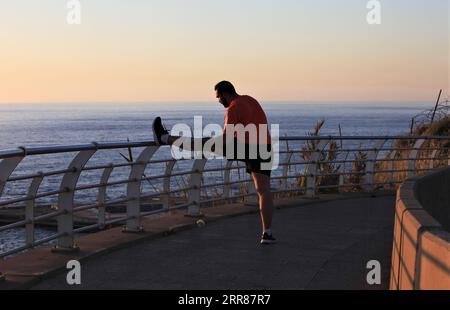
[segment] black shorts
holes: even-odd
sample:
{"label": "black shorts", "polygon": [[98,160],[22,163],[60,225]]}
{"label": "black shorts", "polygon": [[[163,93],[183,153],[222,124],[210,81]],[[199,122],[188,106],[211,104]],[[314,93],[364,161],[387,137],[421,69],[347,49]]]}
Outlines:
{"label": "black shorts", "polygon": [[[240,161],[245,163],[246,168],[246,172],[250,174],[257,173],[266,175],[270,177],[271,173],[270,165],[272,158],[272,152],[271,145],[262,145],[261,148],[257,148],[256,156],[250,156],[251,152],[250,151],[251,146],[245,145],[245,153],[244,158],[238,157],[236,153],[237,147],[237,143],[235,140],[235,153],[233,158],[226,158],[229,160],[235,160]],[[271,153],[269,158],[263,159],[260,153],[261,149],[265,151]],[[267,157],[267,155],[263,157]]]}
{"label": "black shorts", "polygon": [[269,176],[270,178],[271,174],[271,170],[266,169],[262,169],[261,165],[263,164],[261,163],[267,162],[260,159],[250,159],[244,161],[246,166],[246,172],[250,174],[255,173],[257,173]]}

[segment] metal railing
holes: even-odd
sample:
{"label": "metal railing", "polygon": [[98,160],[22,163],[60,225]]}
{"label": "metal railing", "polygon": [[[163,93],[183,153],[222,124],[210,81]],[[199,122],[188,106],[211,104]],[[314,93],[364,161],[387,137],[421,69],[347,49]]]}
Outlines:
{"label": "metal railing", "polygon": [[[169,147],[160,147],[150,141],[140,142],[88,143],[90,144],[10,149],[0,151],[0,219],[5,210],[23,210],[24,218],[0,227],[0,239],[3,231],[25,227],[25,244],[1,253],[0,258],[52,241],[56,241],[55,250],[68,251],[76,249],[75,240],[76,234],[104,228],[110,225],[125,223],[124,232],[138,232],[142,229],[140,223],[143,217],[166,212],[176,209],[185,209],[189,216],[200,216],[202,207],[257,195],[250,178],[241,178],[240,171],[243,167],[231,161],[212,160],[200,159],[192,160],[192,166],[185,170],[175,171],[175,166],[183,161],[189,164],[189,160],[176,160],[170,157],[158,159],[160,149],[167,156]],[[279,158],[278,168],[273,171],[271,182],[273,193],[279,195],[302,195],[313,197],[324,192],[366,191],[370,192],[380,189],[393,189],[406,178],[444,165],[450,165],[449,150],[449,137],[399,136],[301,136],[297,137],[280,137],[276,148]],[[17,175],[13,173],[22,172],[21,165],[25,158],[33,159],[43,156],[61,153],[68,155],[75,153],[66,167]],[[89,165],[95,153],[120,149],[139,150],[140,154],[134,162],[118,162]],[[57,231],[52,235],[35,241],[35,223],[56,218]],[[8,183],[28,181],[26,194],[11,198],[3,192]],[[37,199],[56,197],[57,202],[51,212],[36,216]],[[94,210],[95,222],[76,228],[74,224],[74,215],[87,210]],[[95,200],[79,204],[75,203],[75,193],[93,189],[97,190]],[[101,171],[99,182],[79,184],[81,173],[90,171]],[[62,180],[50,190],[38,192],[45,178],[62,175]],[[115,199],[108,199],[107,190],[118,185],[125,185],[126,189],[123,196]],[[123,205],[124,212],[116,218],[107,217],[109,207]],[[125,177],[111,181],[111,174],[120,167],[130,169]],[[144,173],[159,164],[165,165],[158,174],[148,176]],[[159,208],[147,211],[140,210],[143,203],[158,203]],[[147,193],[143,191],[144,180],[153,186],[153,192]],[[176,177],[188,177],[182,186]],[[216,166],[206,168],[207,162],[214,162]],[[158,181],[160,188],[156,189],[151,181]],[[207,177],[211,173],[219,173],[220,177]]]}

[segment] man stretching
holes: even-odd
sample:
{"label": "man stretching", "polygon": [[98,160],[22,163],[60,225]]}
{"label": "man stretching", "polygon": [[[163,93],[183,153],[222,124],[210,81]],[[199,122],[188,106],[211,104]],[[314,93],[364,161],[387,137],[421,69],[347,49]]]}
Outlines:
{"label": "man stretching", "polygon": [[[261,148],[265,148],[266,151],[271,152],[271,138],[268,129],[268,124],[266,115],[257,100],[249,96],[237,94],[233,85],[227,81],[222,81],[215,86],[216,96],[221,104],[226,108],[224,123],[223,135],[219,137],[222,142],[228,138],[232,137],[234,153],[229,155],[230,143],[221,143],[224,149],[220,150],[212,149],[215,154],[226,155],[227,160],[239,160],[245,162],[247,173],[251,174],[259,200],[259,206],[263,231],[261,239],[261,244],[268,244],[275,243],[276,239],[273,236],[271,229],[273,209],[273,202],[270,187],[270,181],[271,169],[267,168],[267,164],[271,162],[271,158],[262,158],[261,153]],[[160,117],[156,117],[153,123],[153,130],[155,142],[161,145],[175,145],[183,149],[187,149],[182,141],[187,138],[170,135],[163,125]],[[257,134],[253,135],[244,133],[244,137],[240,134],[238,129],[233,129],[232,132],[227,132],[227,128],[238,128],[235,126],[247,127],[249,125],[256,128]],[[240,150],[242,145],[245,150],[245,156],[240,156],[236,154],[236,150]],[[194,138],[190,138],[188,145],[195,145]],[[201,142],[203,145],[212,138],[203,138]],[[256,149],[258,154],[249,154]]]}

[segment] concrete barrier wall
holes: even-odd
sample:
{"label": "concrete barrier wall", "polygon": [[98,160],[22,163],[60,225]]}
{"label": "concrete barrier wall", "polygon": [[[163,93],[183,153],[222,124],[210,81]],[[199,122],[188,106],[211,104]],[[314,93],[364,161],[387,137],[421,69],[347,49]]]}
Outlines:
{"label": "concrete barrier wall", "polygon": [[430,173],[417,180],[415,194],[418,201],[422,204],[423,208],[441,224],[446,231],[450,231],[450,173],[448,169],[439,169],[432,173]]}
{"label": "concrete barrier wall", "polygon": [[390,289],[443,289],[450,290],[450,234],[446,228],[448,224],[448,217],[450,213],[450,167],[445,167],[434,171],[426,175],[409,179],[400,186],[397,192],[397,198],[395,216]]}

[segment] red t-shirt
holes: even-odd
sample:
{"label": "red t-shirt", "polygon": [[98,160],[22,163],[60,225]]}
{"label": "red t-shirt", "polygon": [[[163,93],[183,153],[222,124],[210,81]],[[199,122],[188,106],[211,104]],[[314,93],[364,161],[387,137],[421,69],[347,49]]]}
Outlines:
{"label": "red t-shirt", "polygon": [[[226,127],[228,124],[233,125],[241,124],[245,127],[250,124],[255,124],[257,134],[253,136],[246,132],[245,133],[245,144],[271,144],[271,138],[268,126],[268,122],[265,113],[257,100],[247,95],[243,95],[232,101],[225,114],[223,135],[226,135]],[[234,137],[238,137],[238,140],[242,140],[242,134],[241,137],[235,129],[234,131]],[[261,130],[266,130],[266,140],[262,135],[260,139]],[[260,127],[260,125],[266,125],[264,126]]]}

